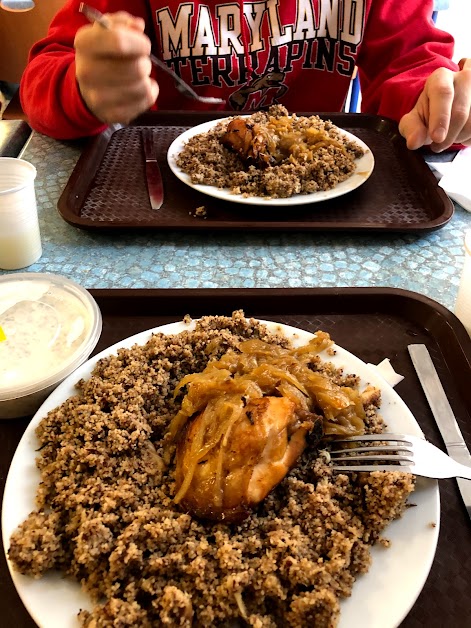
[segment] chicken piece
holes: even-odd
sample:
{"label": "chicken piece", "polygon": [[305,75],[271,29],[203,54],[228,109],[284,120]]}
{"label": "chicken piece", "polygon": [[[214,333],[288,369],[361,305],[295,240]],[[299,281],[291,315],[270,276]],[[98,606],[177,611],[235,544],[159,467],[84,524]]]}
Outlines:
{"label": "chicken piece", "polygon": [[248,159],[252,155],[253,129],[253,124],[246,123],[242,118],[234,118],[227,126],[226,131],[221,138],[221,143],[227,148],[235,152],[244,160]]}
{"label": "chicken piece", "polygon": [[372,405],[378,408],[380,404],[381,396],[381,390],[371,385],[368,385],[361,394],[361,400],[365,408]]}
{"label": "chicken piece", "polygon": [[[322,419],[316,415],[297,409],[293,401],[285,397],[267,396],[251,400],[244,408],[244,399],[240,400],[240,412],[231,427],[196,465],[189,485],[180,502],[182,507],[197,517],[228,522],[242,521],[249,513],[251,508],[261,502],[276,485],[281,481],[294,465],[306,446],[306,435],[314,429],[314,437],[318,442],[322,436]],[[201,451],[205,444],[200,442],[203,411],[187,425],[186,430],[177,448],[176,476],[177,490],[181,488],[190,468],[195,450]]]}
{"label": "chicken piece", "polygon": [[242,160],[248,163],[252,163],[260,167],[266,167],[274,163],[274,159],[270,152],[268,143],[264,133],[259,125],[247,122],[241,118],[234,118],[227,126],[226,132],[221,136],[221,143],[227,148],[237,153]]}

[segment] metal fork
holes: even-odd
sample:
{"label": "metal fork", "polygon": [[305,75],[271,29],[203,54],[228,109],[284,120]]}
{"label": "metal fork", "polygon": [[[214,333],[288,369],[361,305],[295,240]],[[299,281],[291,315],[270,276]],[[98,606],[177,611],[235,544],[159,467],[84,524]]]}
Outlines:
{"label": "metal fork", "polygon": [[409,435],[393,434],[381,434],[357,436],[343,439],[335,439],[332,444],[333,449],[329,452],[334,470],[338,472],[379,471],[399,471],[421,476],[438,479],[456,477],[471,479],[471,467],[456,462],[445,453],[429,442],[421,438]]}
{"label": "metal fork", "polygon": [[[153,65],[159,68],[171,76],[175,81],[180,92],[189,98],[208,104],[222,104],[226,101],[222,99],[214,97],[207,97],[198,95],[189,85],[161,60],[152,53],[150,55],[150,59]],[[106,29],[110,29],[110,24],[106,16],[104,15],[98,10],[82,2],[79,6],[79,12],[83,14],[91,23],[96,22]]]}

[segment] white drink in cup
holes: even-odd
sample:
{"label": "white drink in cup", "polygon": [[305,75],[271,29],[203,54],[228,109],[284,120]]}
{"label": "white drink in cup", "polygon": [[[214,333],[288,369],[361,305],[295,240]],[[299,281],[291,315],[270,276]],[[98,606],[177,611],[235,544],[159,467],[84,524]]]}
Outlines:
{"label": "white drink in cup", "polygon": [[467,330],[471,337],[471,231],[467,231],[465,238],[465,258],[455,308],[455,313]]}
{"label": "white drink in cup", "polygon": [[41,257],[42,251],[39,227],[34,183],[36,176],[36,168],[28,162],[18,158],[0,157],[0,268],[6,270],[12,270],[26,267],[34,263]]}

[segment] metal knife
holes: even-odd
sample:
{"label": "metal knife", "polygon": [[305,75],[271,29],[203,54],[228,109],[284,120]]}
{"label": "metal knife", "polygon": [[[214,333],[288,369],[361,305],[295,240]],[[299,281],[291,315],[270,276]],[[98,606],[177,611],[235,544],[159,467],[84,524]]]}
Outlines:
{"label": "metal knife", "polygon": [[143,146],[145,158],[145,168],[148,191],[150,202],[152,209],[158,209],[162,206],[163,200],[163,185],[161,173],[156,156],[156,152],[154,134],[154,129],[151,127],[144,127],[142,130]]}
{"label": "metal knife", "polygon": [[[422,344],[408,345],[409,353],[418,376],[450,457],[463,464],[471,467],[471,455],[465,442],[434,365],[427,347]],[[471,480],[457,478],[458,486],[469,516],[471,519]]]}

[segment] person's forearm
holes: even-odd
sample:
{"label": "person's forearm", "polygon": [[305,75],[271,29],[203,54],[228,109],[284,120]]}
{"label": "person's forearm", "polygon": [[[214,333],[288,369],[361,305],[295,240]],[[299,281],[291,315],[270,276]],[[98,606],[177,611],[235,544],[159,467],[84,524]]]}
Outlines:
{"label": "person's forearm", "polygon": [[[445,67],[456,72],[458,66],[445,57],[436,56],[431,62],[412,69],[406,69],[401,73],[384,80],[380,86],[375,83],[369,85],[363,76],[362,84],[362,75],[360,71],[360,82],[362,86],[362,111],[385,116],[397,120],[412,109],[424,87],[426,80],[434,70],[440,67]],[[368,85],[363,92],[363,84]]]}
{"label": "person's forearm", "polygon": [[392,0],[386,0],[382,3],[373,4],[368,19],[368,24],[358,58],[359,71],[362,94],[362,110],[369,113],[379,114],[398,120],[414,106],[430,74],[439,67],[457,70],[457,65],[451,60],[453,52],[454,42],[452,36],[435,28],[431,20],[432,2],[425,2],[418,8],[413,4],[402,3],[398,5]]}
{"label": "person's forearm", "polygon": [[[23,74],[20,85],[20,97],[22,106],[33,129],[58,139],[71,139],[95,134],[107,126],[90,112],[81,96],[75,73],[75,52],[74,42],[78,29],[88,24],[88,20],[79,12],[80,0],[69,0],[53,19],[46,37],[34,45],[29,56],[28,64]],[[102,12],[114,12],[126,10],[132,4],[132,11],[138,16],[145,18],[147,14],[147,8],[144,0],[135,0],[131,4],[126,0],[95,0],[93,4]]]}
{"label": "person's forearm", "polygon": [[72,139],[95,134],[101,131],[104,127],[103,123],[90,113],[82,99],[75,78],[74,52],[48,52],[32,60],[26,69],[22,78],[20,89],[20,99],[30,125],[33,129],[57,139]]}

